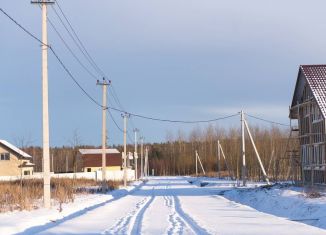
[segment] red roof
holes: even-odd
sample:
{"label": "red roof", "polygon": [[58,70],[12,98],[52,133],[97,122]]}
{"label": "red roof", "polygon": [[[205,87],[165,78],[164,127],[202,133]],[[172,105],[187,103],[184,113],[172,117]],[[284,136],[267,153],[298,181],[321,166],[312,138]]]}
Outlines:
{"label": "red roof", "polygon": [[297,79],[296,86],[293,97],[291,107],[295,106],[299,101],[302,94],[305,83],[307,83],[310,88],[312,92],[313,97],[316,101],[319,107],[324,118],[326,118],[326,65],[300,65],[299,71]]}

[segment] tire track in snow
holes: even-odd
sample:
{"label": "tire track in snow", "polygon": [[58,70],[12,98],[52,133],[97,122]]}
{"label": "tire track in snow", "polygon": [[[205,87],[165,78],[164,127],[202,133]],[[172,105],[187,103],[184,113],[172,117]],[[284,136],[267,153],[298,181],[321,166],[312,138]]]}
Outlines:
{"label": "tire track in snow", "polygon": [[143,217],[144,214],[146,210],[153,201],[155,197],[152,195],[153,196],[143,198],[142,200],[138,202],[133,210],[126,215],[122,217],[110,228],[105,230],[102,234],[114,235],[119,234],[119,235],[126,234],[140,234],[141,230],[141,224]]}
{"label": "tire track in snow", "polygon": [[169,235],[176,234],[183,234],[184,230],[184,229],[187,225],[179,218],[177,213],[176,212],[174,207],[173,198],[170,196],[164,196],[165,204],[167,206],[171,209],[172,213],[169,214],[168,218],[170,225],[167,230],[167,234]]}
{"label": "tire track in snow", "polygon": [[196,234],[204,235],[208,235],[209,234],[205,229],[201,227],[187,214],[183,211],[181,207],[180,202],[177,196],[173,196],[174,202],[174,206],[176,211],[182,220],[187,223],[194,232]]}
{"label": "tire track in snow", "polygon": [[[169,235],[173,235],[177,234],[179,235],[184,234],[188,234],[191,230],[194,234],[198,234],[203,235],[209,234],[205,229],[201,227],[189,216],[185,213],[183,211],[181,207],[180,202],[177,196],[164,196],[165,205],[171,209],[171,213],[168,218],[169,220],[170,225],[167,230],[167,234]],[[168,186],[165,188],[168,189]]]}

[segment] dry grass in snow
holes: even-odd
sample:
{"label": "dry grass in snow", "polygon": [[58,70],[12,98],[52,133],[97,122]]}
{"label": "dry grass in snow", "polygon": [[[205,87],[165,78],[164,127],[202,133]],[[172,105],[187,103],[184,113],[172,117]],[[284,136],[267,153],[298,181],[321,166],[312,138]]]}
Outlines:
{"label": "dry grass in snow", "polygon": [[[42,204],[43,194],[43,181],[38,179],[30,179],[28,180],[21,180],[6,182],[0,182],[0,213],[2,212],[18,210],[30,210],[38,208]],[[99,192],[101,183],[94,180],[86,179],[73,179],[63,178],[59,179],[51,178],[51,196],[53,200],[53,203],[59,203],[61,209],[62,202],[63,203],[73,202],[76,194],[95,193]],[[107,181],[108,189],[110,190],[117,189],[121,182]]]}

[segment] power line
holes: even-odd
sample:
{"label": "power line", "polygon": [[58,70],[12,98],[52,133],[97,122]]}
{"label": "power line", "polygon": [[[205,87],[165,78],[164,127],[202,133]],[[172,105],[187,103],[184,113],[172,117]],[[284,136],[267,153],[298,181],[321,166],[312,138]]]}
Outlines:
{"label": "power line", "polygon": [[9,15],[1,8],[0,7],[0,11],[5,15],[18,26],[30,36],[39,42],[43,45],[47,46],[49,46],[45,44],[39,39],[31,33],[20,24],[14,19]]}
{"label": "power line", "polygon": [[66,15],[63,11],[59,4],[58,0],[56,2],[59,9],[61,13],[67,22],[73,33],[77,39],[81,46],[84,50],[87,56],[95,68],[94,69],[100,74],[104,77],[105,77],[105,74],[99,67],[95,62],[93,58],[90,55],[86,49],[84,45],[78,36],[76,32],[72,26],[72,25],[68,19]]}
{"label": "power line", "polygon": [[[43,42],[25,28],[10,16],[1,8],[0,7],[1,12],[5,15],[13,22],[18,26],[30,36],[42,44],[48,47],[54,55],[63,68],[69,76],[79,88],[93,103],[102,108],[104,107],[88,93],[80,84],[63,62],[52,47],[43,43]],[[203,123],[213,122],[221,120],[230,118],[239,115],[239,112],[235,114],[208,120],[202,120],[190,121],[178,120],[164,119],[153,117],[146,116],[134,113],[131,113],[121,109],[118,109],[114,107],[109,107],[108,105],[107,109],[109,109],[120,112],[121,113],[127,113],[131,115],[132,116],[144,119],[155,121],[165,122],[190,124]]]}
{"label": "power line", "polygon": [[230,115],[212,119],[206,120],[196,120],[194,121],[178,120],[164,119],[153,117],[146,116],[134,113],[127,112],[113,107],[107,107],[110,109],[119,112],[124,112],[129,114],[132,116],[144,119],[155,121],[165,122],[176,123],[192,124],[201,123],[205,123],[214,122],[225,119],[231,118],[240,114],[240,112],[238,112],[235,114]]}
{"label": "power line", "polygon": [[267,122],[273,124],[284,126],[288,126],[288,127],[291,125],[286,124],[273,121],[272,121],[265,119],[252,115],[251,115],[247,113],[245,113],[246,115],[252,118],[262,121]]}
{"label": "power line", "polygon": [[20,28],[25,32],[31,37],[43,45],[48,47],[54,55],[55,57],[58,61],[69,76],[74,82],[82,91],[90,100],[98,106],[102,108],[103,108],[101,104],[92,97],[80,84],[75,78],[70,71],[65,65],[63,62],[52,47],[53,46],[48,45],[44,43],[38,38],[15,20],[1,8],[0,7],[0,11],[5,15]]}
{"label": "power line", "polygon": [[90,76],[96,80],[98,80],[98,77],[95,76],[81,61],[73,51],[64,39],[50,19],[48,16],[47,18],[51,26],[54,30],[63,43],[67,49],[72,55],[80,65]]}
{"label": "power line", "polygon": [[[76,39],[78,40],[79,44],[78,46],[78,44],[65,25],[62,20],[58,13],[56,11],[54,7],[53,8],[53,9],[55,13],[58,17],[65,28],[85,57],[89,57],[87,58],[86,58],[95,70],[104,77],[107,77],[103,71],[102,71],[88,52],[82,41],[80,39],[69,20],[68,19],[68,18],[61,7],[58,1],[57,0],[57,5],[61,13],[65,19],[69,26]],[[109,92],[109,96],[110,94],[113,98],[115,102],[121,110],[125,110],[120,101],[116,91],[115,92],[114,86],[111,85],[110,87],[112,92]],[[135,126],[131,119],[130,118],[130,123],[135,129]],[[80,47],[81,45],[82,49]],[[85,54],[86,52],[86,56]]]}
{"label": "power line", "polygon": [[122,132],[123,134],[123,132],[122,128],[118,125],[113,116],[111,112],[110,111],[109,109],[108,112],[110,116],[118,130]]}
{"label": "power line", "polygon": [[87,55],[84,51],[80,44],[77,41],[70,31],[67,26],[64,22],[62,18],[61,18],[59,14],[56,10],[54,6],[51,6],[53,11],[54,11],[54,12],[65,29],[70,37],[73,41],[79,50],[88,62],[93,68],[96,72],[98,72],[96,66],[94,66],[93,62],[89,59]]}

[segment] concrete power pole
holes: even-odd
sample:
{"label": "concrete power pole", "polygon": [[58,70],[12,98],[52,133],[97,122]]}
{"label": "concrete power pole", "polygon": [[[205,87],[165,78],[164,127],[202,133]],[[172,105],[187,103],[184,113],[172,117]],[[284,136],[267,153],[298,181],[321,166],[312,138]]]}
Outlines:
{"label": "concrete power pole", "polygon": [[106,143],[107,137],[106,126],[106,122],[107,102],[107,87],[110,83],[105,80],[105,78],[104,77],[102,82],[98,81],[97,80],[97,85],[103,86],[102,87],[102,91],[103,95],[102,100],[102,192],[105,193],[106,193],[107,189],[106,178]]}
{"label": "concrete power pole", "polygon": [[195,163],[196,171],[196,176],[198,176],[198,160],[197,156],[198,154],[196,149],[195,156],[195,161],[196,165]]}
{"label": "concrete power pole", "polygon": [[144,154],[143,149],[144,137],[140,137],[141,143],[141,180],[144,176],[144,171],[143,160]]}
{"label": "concrete power pole", "polygon": [[138,178],[138,170],[137,161],[138,157],[137,150],[137,132],[140,131],[136,128],[134,129],[135,139],[135,148],[134,155],[135,171],[135,179],[137,182]]}
{"label": "concrete power pole", "polygon": [[242,174],[243,186],[247,185],[246,184],[246,166],[245,149],[245,120],[244,113],[241,109],[241,135],[242,145],[241,149],[242,161]]}
{"label": "concrete power pole", "polygon": [[221,169],[220,164],[220,156],[221,154],[220,143],[218,139],[218,156],[217,163],[218,177],[219,179],[221,177],[220,172]]}
{"label": "concrete power pole", "polygon": [[125,113],[121,115],[124,119],[124,130],[123,135],[124,141],[124,145],[123,162],[123,166],[124,174],[123,172],[124,183],[124,187],[128,186],[127,185],[127,150],[126,146],[127,136],[127,118],[129,118],[131,114]]}
{"label": "concrete power pole", "polygon": [[148,148],[146,145],[145,152],[145,160],[144,169],[144,173],[145,177],[148,177],[148,166],[149,168],[148,163]]}
{"label": "concrete power pole", "polygon": [[50,162],[49,139],[49,123],[48,100],[48,51],[47,28],[47,4],[54,4],[54,1],[50,0],[35,0],[30,2],[33,4],[41,4],[42,12],[42,72],[42,108],[43,122],[42,120],[43,126],[43,179],[44,189],[43,193],[44,207],[49,209],[51,206],[51,200],[50,177]]}

